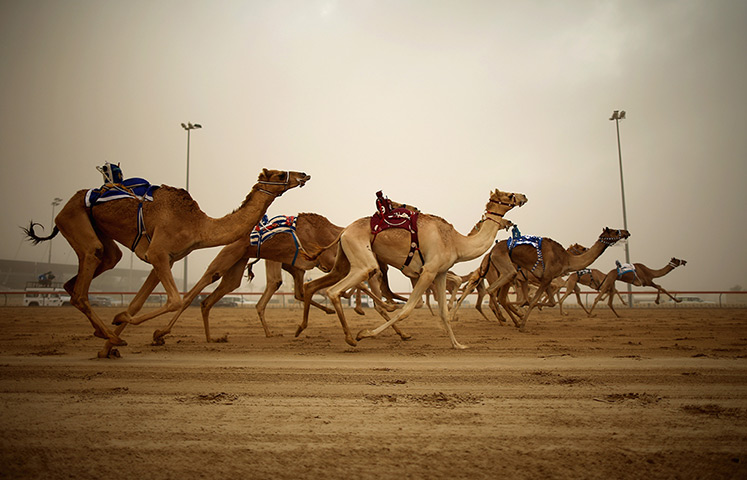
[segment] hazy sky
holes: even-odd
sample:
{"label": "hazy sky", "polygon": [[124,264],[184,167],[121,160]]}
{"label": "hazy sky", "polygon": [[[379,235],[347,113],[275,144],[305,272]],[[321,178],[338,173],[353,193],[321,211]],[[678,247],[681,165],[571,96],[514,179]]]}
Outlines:
{"label": "hazy sky", "polygon": [[[550,237],[562,243],[593,244],[604,226],[623,227],[615,122],[608,120],[614,109],[628,112],[620,128],[632,260],[660,269],[674,256],[689,262],[660,281],[671,290],[725,290],[739,284],[747,289],[747,194],[744,185],[747,175],[747,2],[739,0],[615,1],[312,1],[0,0],[0,199],[1,203],[0,258],[46,262],[49,249],[24,242],[19,227],[32,219],[50,227],[53,197],[68,199],[76,190],[101,186],[97,165],[120,162],[125,174],[179,187],[185,186],[186,136],[180,122],[202,123],[191,137],[190,192],[206,213],[217,218],[238,207],[263,167],[307,171],[313,178],[305,187],[288,192],[270,207],[269,214],[315,212],[342,226],[374,212],[375,191],[445,218],[465,235],[479,219],[492,188],[525,193],[530,203],[508,215],[524,233]],[[217,248],[190,255],[190,279],[194,282],[217,252]],[[610,249],[592,265],[606,272],[624,257],[624,248]],[[76,263],[74,254],[61,236],[54,241],[53,262]],[[462,275],[477,267],[477,261],[454,266]],[[395,288],[405,285],[395,273]],[[128,252],[119,266],[129,266]]]}

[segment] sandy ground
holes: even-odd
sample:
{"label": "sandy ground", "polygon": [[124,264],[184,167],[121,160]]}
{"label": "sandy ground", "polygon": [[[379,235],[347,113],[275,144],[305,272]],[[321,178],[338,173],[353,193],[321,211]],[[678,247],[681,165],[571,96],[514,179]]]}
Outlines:
{"label": "sandy ground", "polygon": [[[308,329],[297,339],[293,335],[301,313],[296,309],[268,309],[268,322],[277,336],[265,339],[253,309],[215,309],[211,325],[215,336],[228,334],[227,343],[205,343],[199,308],[189,308],[163,346],[151,346],[151,334],[166,318],[126,329],[120,359],[97,359],[102,344],[82,314],[71,308],[0,308],[0,478],[378,478],[747,478],[747,309],[627,309],[620,321],[604,308],[593,319],[574,309],[566,318],[549,309],[533,314],[526,333],[482,319],[474,309],[465,309],[454,329],[459,340],[472,348],[456,352],[427,309],[419,310],[401,325],[414,339],[404,342],[388,331],[353,348],[345,344],[336,318],[314,311]],[[362,318],[348,311],[354,330],[379,325],[378,316],[371,310]],[[101,309],[108,319],[118,310]]]}

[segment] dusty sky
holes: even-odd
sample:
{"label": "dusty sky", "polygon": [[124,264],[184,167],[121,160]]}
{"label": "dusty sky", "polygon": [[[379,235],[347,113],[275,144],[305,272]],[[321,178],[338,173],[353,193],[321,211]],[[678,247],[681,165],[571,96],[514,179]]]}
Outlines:
{"label": "dusty sky", "polygon": [[[305,188],[287,193],[271,206],[269,214],[321,213],[341,227],[374,211],[375,191],[447,219],[464,235],[478,221],[492,188],[525,193],[530,203],[509,215],[524,233],[550,237],[562,243],[592,244],[604,226],[623,227],[615,122],[608,120],[614,109],[628,112],[620,128],[632,260],[659,269],[674,256],[689,262],[660,281],[671,290],[726,290],[736,285],[747,288],[746,226],[747,108],[747,3],[739,0],[615,1],[209,1],[0,0],[0,199],[1,203],[0,258],[46,262],[49,249],[24,243],[19,228],[31,219],[50,225],[53,197],[69,198],[76,190],[102,184],[95,165],[120,162],[125,174],[179,187],[185,186],[186,136],[180,122],[202,123],[191,137],[190,191],[205,212],[218,218],[238,206],[263,167],[306,171],[314,177]],[[190,280],[195,281],[218,250],[212,249],[190,255]],[[610,249],[592,265],[606,272],[625,256],[623,247]],[[54,241],[53,262],[76,263],[75,254],[61,237]],[[477,260],[454,266],[462,275],[477,267]],[[129,267],[127,252],[120,266]]]}

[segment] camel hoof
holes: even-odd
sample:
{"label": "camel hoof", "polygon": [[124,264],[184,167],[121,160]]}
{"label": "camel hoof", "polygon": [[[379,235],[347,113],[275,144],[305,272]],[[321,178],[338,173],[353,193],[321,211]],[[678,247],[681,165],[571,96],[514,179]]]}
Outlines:
{"label": "camel hoof", "polygon": [[373,333],[369,330],[366,329],[359,331],[355,338],[359,341],[364,338],[373,337]]}
{"label": "camel hoof", "polygon": [[357,342],[351,337],[347,336],[346,339],[346,343],[349,345],[354,347],[357,346]]}
{"label": "camel hoof", "polygon": [[156,330],[153,335],[153,340],[151,344],[153,346],[160,346],[165,345],[165,341],[164,337],[166,333],[159,330]]}
{"label": "camel hoof", "polygon": [[128,312],[121,312],[116,315],[115,316],[112,321],[112,324],[116,326],[123,324],[129,323],[130,319],[130,316],[126,313]]}
{"label": "camel hoof", "polygon": [[109,359],[117,358],[121,358],[121,355],[118,349],[112,349],[107,352],[106,350],[98,352],[98,358],[111,358]]}
{"label": "camel hoof", "polygon": [[463,350],[470,348],[468,346],[457,343],[452,346],[456,349]]}
{"label": "camel hoof", "polygon": [[109,335],[108,335],[100,330],[96,329],[94,332],[94,336],[102,339],[107,340],[110,338]]}
{"label": "camel hoof", "polygon": [[299,326],[296,331],[295,333],[295,337],[297,337],[303,332],[304,328],[301,326]]}
{"label": "camel hoof", "polygon": [[399,335],[401,336],[400,337],[403,341],[407,341],[412,339],[413,338],[412,335],[407,334],[403,333]]}
{"label": "camel hoof", "polygon": [[108,337],[108,341],[114,346],[127,346],[127,342],[119,337],[115,335],[110,336],[112,337]]}
{"label": "camel hoof", "polygon": [[362,316],[366,314],[365,313],[362,308],[355,308],[354,310],[357,314]]}

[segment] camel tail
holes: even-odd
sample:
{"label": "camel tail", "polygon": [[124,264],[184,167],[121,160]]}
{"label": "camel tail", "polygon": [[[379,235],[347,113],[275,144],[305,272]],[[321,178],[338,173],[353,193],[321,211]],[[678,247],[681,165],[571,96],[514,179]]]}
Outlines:
{"label": "camel tail", "polygon": [[59,233],[59,229],[55,225],[52,232],[49,236],[45,237],[41,237],[37,235],[34,231],[34,227],[38,225],[43,228],[41,224],[31,221],[29,227],[21,227],[24,233],[27,237],[27,239],[31,241],[34,246],[42,242],[47,241],[52,239]]}
{"label": "camel tail", "polygon": [[246,275],[249,282],[252,282],[255,276],[252,270],[252,267],[262,259],[258,258],[254,260],[250,262],[249,262],[246,268]]}

